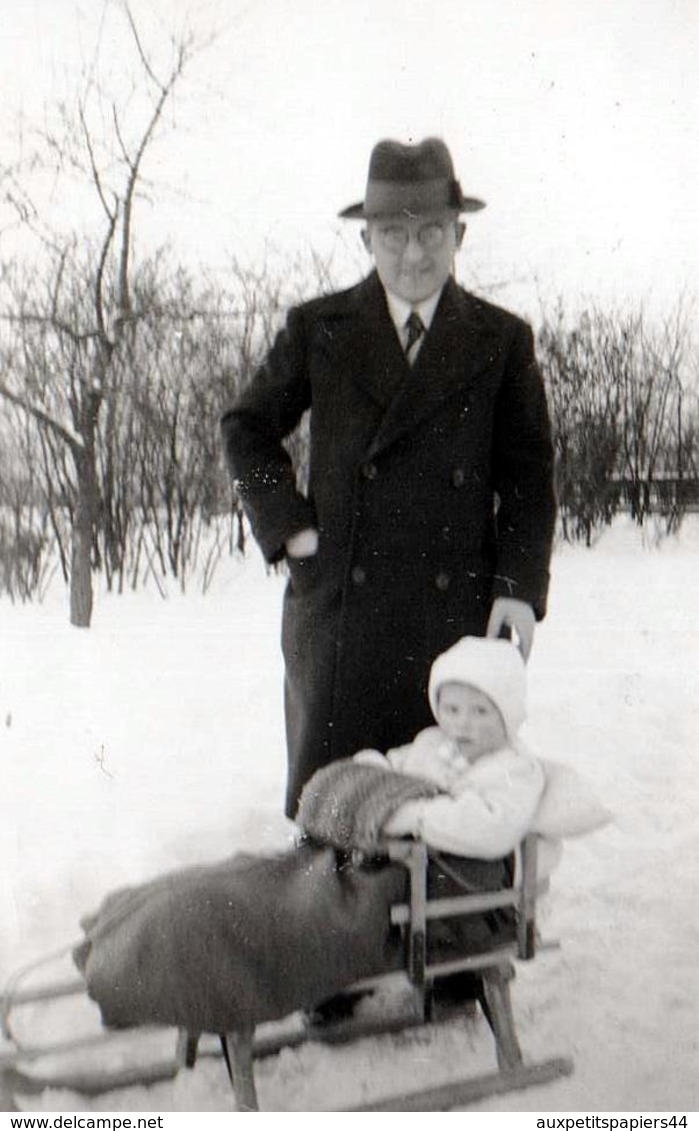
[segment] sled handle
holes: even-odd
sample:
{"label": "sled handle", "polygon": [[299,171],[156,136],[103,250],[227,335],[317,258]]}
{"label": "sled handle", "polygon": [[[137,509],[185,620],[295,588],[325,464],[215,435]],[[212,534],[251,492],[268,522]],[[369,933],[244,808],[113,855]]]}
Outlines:
{"label": "sled handle", "polygon": [[52,952],[15,971],[9,978],[0,997],[0,1028],[6,1039],[13,1039],[10,1023],[10,1015],[13,1008],[36,1001],[51,1000],[84,992],[85,984],[82,978],[77,977],[63,982],[28,988],[23,990],[18,988],[25,978],[59,958],[72,952],[77,943],[71,943]]}

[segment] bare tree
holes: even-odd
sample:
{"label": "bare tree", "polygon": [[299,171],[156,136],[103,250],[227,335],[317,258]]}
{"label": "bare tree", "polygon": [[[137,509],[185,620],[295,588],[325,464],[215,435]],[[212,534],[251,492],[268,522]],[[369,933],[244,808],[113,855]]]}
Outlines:
{"label": "bare tree", "polygon": [[548,385],[557,457],[557,483],[560,511],[564,538],[583,538],[590,546],[595,528],[611,521],[616,507],[616,493],[612,482],[620,445],[620,399],[613,377],[602,357],[603,347],[597,319],[585,313],[571,329],[567,326],[563,308],[560,302],[553,314],[545,319],[539,335],[539,351]]}
{"label": "bare tree", "polygon": [[[122,104],[101,90],[91,67],[73,109],[62,105],[58,129],[43,131],[41,157],[47,169],[51,161],[58,176],[71,177],[90,189],[101,215],[101,235],[96,240],[74,233],[70,238],[41,232],[47,260],[47,284],[14,281],[7,291],[11,304],[6,319],[11,346],[0,382],[0,395],[27,413],[45,434],[48,445],[62,445],[72,464],[70,580],[70,620],[75,626],[90,626],[93,603],[92,566],[99,498],[98,477],[99,422],[106,403],[110,401],[120,369],[116,362],[142,312],[132,298],[134,205],[145,182],[143,165],[163,120],[164,111],[196,50],[190,35],[171,42],[168,62],[159,66],[144,46],[128,2],[121,8],[130,36],[135,70],[134,83],[140,112],[133,122],[133,98],[127,97]],[[36,229],[36,220],[26,197],[21,197],[21,220]]]}
{"label": "bare tree", "polygon": [[676,528],[697,484],[692,454],[695,443],[691,364],[692,356],[686,298],[681,296],[672,312],[662,320],[650,321],[642,309],[591,309],[583,312],[571,327],[561,306],[544,320],[539,337],[539,349],[548,382],[558,460],[559,494],[564,536],[583,537],[590,544],[595,527],[610,521],[625,497],[635,521],[642,525],[651,510],[665,514],[670,528]]}
{"label": "bare tree", "polygon": [[47,513],[42,506],[37,466],[40,462],[39,439],[24,413],[14,410],[4,416],[2,423],[0,450],[0,593],[6,592],[11,599],[29,600],[42,592],[51,575],[52,565],[47,549],[52,539]]}
{"label": "bare tree", "polygon": [[673,311],[660,320],[650,320],[642,309],[624,312],[595,313],[602,363],[618,392],[621,416],[621,440],[617,473],[623,482],[633,518],[641,526],[651,511],[664,510],[666,493],[676,494],[676,481],[682,478],[685,422],[682,411],[687,379],[686,366],[689,350],[689,334],[684,295],[680,297]]}

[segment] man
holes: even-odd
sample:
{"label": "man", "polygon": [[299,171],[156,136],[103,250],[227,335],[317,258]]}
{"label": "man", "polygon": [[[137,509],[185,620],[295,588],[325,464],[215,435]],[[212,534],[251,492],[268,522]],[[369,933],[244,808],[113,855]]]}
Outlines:
{"label": "man", "polygon": [[[359,286],[293,308],[264,365],[221,422],[227,458],[255,536],[270,563],[286,557],[290,572],[282,624],[289,770],[286,813],[293,817],[300,789],[317,768],[367,746],[384,750],[407,742],[431,722],[426,692],[429,667],[436,656],[464,635],[499,635],[504,627],[514,628],[525,657],[531,648],[535,620],[544,617],[555,510],[549,419],[529,328],[516,317],[465,292],[452,278],[453,260],[466,232],[459,214],[480,209],[483,202],[463,195],[446,145],[432,137],[414,146],[383,140],[372,150],[365,200],[340,215],[367,222],[361,235],[376,268]],[[311,408],[309,487],[303,494],[282,441]]]}

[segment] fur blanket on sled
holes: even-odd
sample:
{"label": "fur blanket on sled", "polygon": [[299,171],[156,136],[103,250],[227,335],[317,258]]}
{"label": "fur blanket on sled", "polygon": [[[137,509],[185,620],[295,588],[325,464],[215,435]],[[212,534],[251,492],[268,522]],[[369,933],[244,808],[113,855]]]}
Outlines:
{"label": "fur blanket on sled", "polygon": [[[105,1025],[118,1026],[159,1023],[184,1027],[191,1032],[223,1032],[279,1018],[328,998],[358,979],[392,969],[403,963],[400,934],[390,927],[389,907],[406,896],[406,872],[386,859],[343,851],[356,846],[376,852],[380,849],[382,822],[408,797],[432,795],[431,784],[347,761],[324,768],[311,780],[300,803],[299,822],[310,836],[286,853],[268,857],[240,853],[218,863],[184,869],[108,895],[96,913],[82,921],[86,939],[74,950],[74,960],[85,977],[89,994],[99,1005]],[[494,873],[492,863],[470,861],[471,865],[489,873],[477,886],[499,886],[503,875]]]}
{"label": "fur blanket on sled", "polygon": [[321,843],[330,844],[345,851],[360,850],[370,853],[381,853],[383,825],[404,802],[437,795],[441,791],[435,784],[425,779],[397,773],[347,759],[341,759],[316,772],[304,788],[300,796],[296,819],[301,828],[311,837]]}

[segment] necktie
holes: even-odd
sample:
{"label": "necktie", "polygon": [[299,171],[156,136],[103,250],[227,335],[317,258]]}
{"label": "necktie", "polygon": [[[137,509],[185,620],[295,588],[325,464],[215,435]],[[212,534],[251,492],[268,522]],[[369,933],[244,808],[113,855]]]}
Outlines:
{"label": "necktie", "polygon": [[405,323],[405,327],[408,331],[408,336],[405,351],[408,356],[412,348],[419,340],[425,332],[425,327],[420,316],[416,311],[412,311]]}

